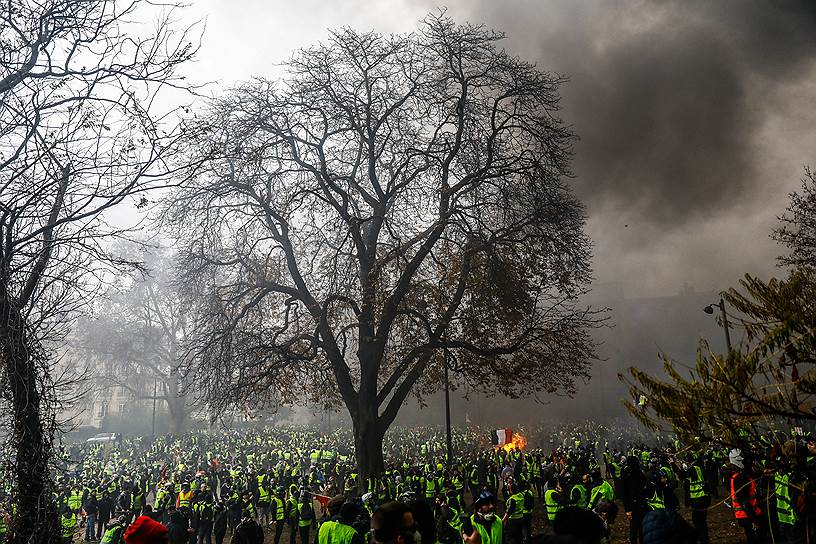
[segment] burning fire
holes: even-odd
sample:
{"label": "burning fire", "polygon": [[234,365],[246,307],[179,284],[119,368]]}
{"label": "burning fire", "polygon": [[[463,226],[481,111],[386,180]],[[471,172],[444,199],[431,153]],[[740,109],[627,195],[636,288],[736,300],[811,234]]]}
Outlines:
{"label": "burning fire", "polygon": [[525,449],[527,444],[527,440],[524,436],[517,432],[513,432],[511,442],[500,447],[509,452],[516,449],[523,450]]}

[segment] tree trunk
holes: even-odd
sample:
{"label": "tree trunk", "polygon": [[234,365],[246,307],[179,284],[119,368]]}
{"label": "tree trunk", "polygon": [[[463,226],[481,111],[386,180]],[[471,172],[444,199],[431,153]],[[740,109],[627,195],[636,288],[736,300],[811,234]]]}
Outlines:
{"label": "tree trunk", "polygon": [[381,475],[384,471],[383,444],[384,431],[380,427],[377,416],[376,398],[366,404],[361,397],[360,409],[356,418],[352,416],[355,445],[355,453],[359,474],[358,486],[362,492],[365,488],[369,477]]}
{"label": "tree trunk", "polygon": [[57,516],[54,505],[48,492],[48,464],[51,446],[49,437],[44,431],[42,415],[42,393],[37,378],[36,360],[32,359],[22,315],[6,291],[0,297],[0,346],[4,370],[8,378],[10,400],[12,405],[13,423],[12,441],[16,457],[14,471],[15,479],[14,502],[16,506],[16,514],[12,521],[13,543],[37,544],[57,541],[59,537],[55,523]]}
{"label": "tree trunk", "polygon": [[179,396],[179,389],[176,381],[177,376],[173,373],[167,383],[167,394],[166,398],[168,406],[170,430],[168,431],[173,435],[178,435],[184,432],[186,429],[189,413],[186,404],[186,399]]}

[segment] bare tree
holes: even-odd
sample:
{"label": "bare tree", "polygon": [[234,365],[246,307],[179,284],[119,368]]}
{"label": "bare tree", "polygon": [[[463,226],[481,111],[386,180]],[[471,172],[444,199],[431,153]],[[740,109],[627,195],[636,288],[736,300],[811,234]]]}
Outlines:
{"label": "bare tree", "polygon": [[170,432],[176,434],[183,431],[189,419],[195,400],[189,394],[189,385],[180,371],[182,348],[190,334],[191,317],[169,275],[172,270],[172,256],[166,248],[147,248],[132,245],[116,253],[126,255],[129,260],[143,263],[144,269],[135,270],[133,274],[120,277],[117,284],[110,287],[95,307],[94,316],[84,320],[76,327],[76,339],[79,349],[93,363],[90,373],[101,387],[96,390],[107,391],[114,387],[124,388],[137,400],[160,400],[167,408],[170,418]]}
{"label": "bare tree", "polygon": [[575,303],[590,279],[588,239],[583,232],[584,211],[567,187],[573,134],[557,117],[561,79],[496,48],[501,35],[476,25],[458,26],[443,14],[426,18],[417,33],[388,37],[346,29],[332,33],[328,42],[299,52],[287,65],[289,77],[277,83],[258,79],[217,100],[190,149],[195,161],[207,159],[206,172],[178,191],[166,217],[179,236],[184,284],[201,307],[191,370],[205,374],[209,402],[259,404],[269,395],[295,402],[308,398],[329,403],[339,398],[352,416],[357,460],[363,476],[383,470],[382,438],[409,394],[437,390],[446,357],[462,379],[491,393],[518,395],[572,390],[574,377],[583,376],[595,354],[588,332],[597,316]]}
{"label": "bare tree", "polygon": [[177,134],[152,107],[158,88],[183,84],[175,69],[197,49],[185,31],[173,32],[169,12],[160,18],[145,38],[137,23],[142,1],[118,2],[111,0],[10,0],[0,5],[0,364],[2,368],[2,402],[8,403],[13,457],[4,461],[12,464],[14,512],[11,530],[12,542],[54,542],[57,538],[48,469],[57,400],[50,375],[56,341],[63,338],[67,325],[99,285],[101,268],[118,263],[104,251],[102,241],[121,232],[105,223],[106,213],[127,199],[143,198],[144,192],[162,184]]}
{"label": "bare tree", "polygon": [[773,231],[772,236],[777,242],[786,246],[789,252],[779,258],[780,264],[800,268],[816,268],[816,178],[813,171],[807,166],[804,171],[800,192],[795,192],[790,195],[791,202],[783,215],[779,217],[781,225]]}

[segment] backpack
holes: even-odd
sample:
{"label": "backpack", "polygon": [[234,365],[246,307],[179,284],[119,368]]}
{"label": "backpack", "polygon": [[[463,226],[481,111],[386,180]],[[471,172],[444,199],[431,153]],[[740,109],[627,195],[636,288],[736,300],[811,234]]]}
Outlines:
{"label": "backpack", "polygon": [[208,522],[213,520],[214,515],[213,508],[211,504],[206,504],[202,506],[199,512],[199,519],[202,521],[206,521]]}

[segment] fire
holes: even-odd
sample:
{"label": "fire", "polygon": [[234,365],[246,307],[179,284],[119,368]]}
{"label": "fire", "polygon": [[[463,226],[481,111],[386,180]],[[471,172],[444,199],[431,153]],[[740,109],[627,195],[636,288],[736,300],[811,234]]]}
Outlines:
{"label": "fire", "polygon": [[524,436],[517,432],[513,432],[512,439],[510,443],[501,446],[505,451],[509,452],[515,449],[524,450],[527,444],[527,440]]}

